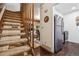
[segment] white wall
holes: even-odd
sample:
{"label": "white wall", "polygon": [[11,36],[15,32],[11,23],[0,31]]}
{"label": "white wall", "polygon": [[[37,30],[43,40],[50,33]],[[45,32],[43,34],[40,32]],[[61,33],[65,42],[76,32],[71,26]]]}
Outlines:
{"label": "white wall", "polygon": [[36,3],[34,7],[35,8],[34,11],[35,17],[33,17],[37,20],[40,20],[40,5],[39,7]]}
{"label": "white wall", "polygon": [[69,37],[68,41],[72,42],[79,43],[79,28],[77,28],[76,23],[76,17],[79,16],[79,11],[72,13],[64,16],[64,30],[68,31],[69,33]]}
{"label": "white wall", "polygon": [[7,10],[16,11],[20,11],[20,3],[5,3],[6,7]]}
{"label": "white wall", "polygon": [[[52,5],[50,4],[45,4],[41,5],[41,16],[40,14],[41,17],[40,22],[41,22],[40,26],[41,24],[40,35],[41,46],[50,51],[53,53],[54,53],[54,43],[53,34],[51,33],[55,33],[54,32],[52,28],[53,27],[52,23],[53,19],[52,20],[53,12]],[[45,16],[49,16],[49,21],[46,23],[44,22],[44,18]],[[47,11],[47,12],[44,11],[48,10]]]}
{"label": "white wall", "polygon": [[79,27],[76,26],[76,17],[79,16],[79,11],[77,11],[72,13],[66,14],[68,15],[63,15],[60,13],[55,9],[54,10],[54,14],[57,14],[63,17],[64,19],[63,18],[64,22],[64,31],[68,31],[69,35],[68,37],[68,41],[76,43],[79,43]]}
{"label": "white wall", "polygon": [[53,7],[53,14],[56,15],[56,14],[62,17],[63,17],[63,14],[62,14],[55,9],[55,7]]}

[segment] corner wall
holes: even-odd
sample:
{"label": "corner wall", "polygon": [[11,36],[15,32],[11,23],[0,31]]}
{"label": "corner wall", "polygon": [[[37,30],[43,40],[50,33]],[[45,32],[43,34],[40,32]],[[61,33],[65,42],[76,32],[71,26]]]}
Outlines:
{"label": "corner wall", "polygon": [[[40,32],[40,36],[41,46],[48,50],[49,51],[53,53],[54,53],[54,43],[53,34],[54,32],[52,28],[54,26],[52,25],[53,19],[52,20],[53,13],[52,4],[51,4],[45,3],[47,4],[42,4],[41,7],[41,16],[40,14],[41,17],[40,24],[41,22],[40,26],[41,24]],[[45,16],[48,16],[49,18],[49,20],[46,24],[44,21]]]}

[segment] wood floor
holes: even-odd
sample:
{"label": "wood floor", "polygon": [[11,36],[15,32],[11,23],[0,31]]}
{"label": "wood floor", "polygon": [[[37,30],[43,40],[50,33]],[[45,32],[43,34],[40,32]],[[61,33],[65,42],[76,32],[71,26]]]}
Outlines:
{"label": "wood floor", "polygon": [[79,56],[79,44],[70,42],[66,42],[66,44],[64,45],[62,50],[57,53],[53,54],[40,47],[40,55],[43,56]]}

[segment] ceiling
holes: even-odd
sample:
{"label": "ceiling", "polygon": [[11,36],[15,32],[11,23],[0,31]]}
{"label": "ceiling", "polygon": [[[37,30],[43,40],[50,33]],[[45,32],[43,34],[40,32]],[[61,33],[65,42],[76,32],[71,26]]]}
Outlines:
{"label": "ceiling", "polygon": [[55,4],[55,9],[59,12],[64,15],[69,14],[73,12],[79,11],[79,3],[60,3],[56,5]]}
{"label": "ceiling", "polygon": [[39,7],[40,8],[41,3],[35,3],[35,5],[34,3],[35,7]]}
{"label": "ceiling", "polygon": [[[34,11],[35,17],[34,18],[38,20],[40,20],[40,8],[41,4],[44,4],[42,3],[35,3],[34,5],[35,11],[34,9],[35,13]],[[58,4],[56,3],[51,4],[54,6]]]}

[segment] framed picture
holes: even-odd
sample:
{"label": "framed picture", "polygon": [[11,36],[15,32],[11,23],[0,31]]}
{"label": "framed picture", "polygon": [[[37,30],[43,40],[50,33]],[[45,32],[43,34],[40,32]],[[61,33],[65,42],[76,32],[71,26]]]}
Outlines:
{"label": "framed picture", "polygon": [[79,16],[77,16],[76,19],[76,26],[79,26]]}

